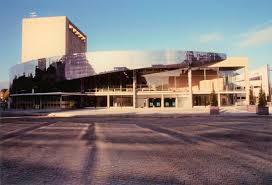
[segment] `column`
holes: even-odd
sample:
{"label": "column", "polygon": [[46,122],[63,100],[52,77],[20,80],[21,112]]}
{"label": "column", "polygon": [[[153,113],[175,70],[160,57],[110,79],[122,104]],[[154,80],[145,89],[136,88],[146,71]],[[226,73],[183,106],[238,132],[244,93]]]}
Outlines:
{"label": "column", "polygon": [[206,80],[206,68],[204,68],[204,80]]}
{"label": "column", "polygon": [[42,109],[42,96],[40,96],[39,101],[40,99],[39,105],[39,109]]}
{"label": "column", "polygon": [[85,79],[80,79],[80,92],[83,93],[84,93],[84,81],[83,80]]}
{"label": "column", "polygon": [[218,106],[221,107],[221,102],[220,93],[218,91],[218,99],[217,97],[218,101]]}
{"label": "column", "polygon": [[110,108],[110,95],[108,93],[107,98],[107,108]]}
{"label": "column", "polygon": [[249,87],[250,87],[248,75],[248,66],[247,64],[244,68],[244,77],[245,85],[246,99],[246,105],[249,105],[250,104],[249,100],[250,102],[249,97]]}
{"label": "column", "polygon": [[161,98],[161,108],[164,108],[164,95],[162,93]]}
{"label": "column", "polygon": [[137,108],[137,101],[136,103],[137,99],[136,101],[137,97],[137,88],[136,90],[137,82],[137,77],[136,72],[137,71],[133,70],[133,108]]}
{"label": "column", "polygon": [[219,72],[219,66],[217,69],[217,91],[218,99],[217,97],[218,102],[218,106],[221,107],[220,91],[220,87],[219,89],[220,85],[220,82],[219,77],[220,79]]}
{"label": "column", "polygon": [[188,105],[190,109],[191,108],[193,107],[193,103],[192,100],[193,102],[192,97],[192,70],[190,69],[188,69],[188,81],[189,93],[189,97],[188,95],[189,101],[188,100],[189,103]]}
{"label": "column", "polygon": [[32,97],[32,109],[36,109],[35,104],[35,96],[30,96],[31,99]]}
{"label": "column", "polygon": [[8,109],[11,109],[11,104],[13,99],[10,97],[8,99]]}
{"label": "column", "polygon": [[176,75],[174,78],[175,88],[175,92],[177,87],[176,84]]}
{"label": "column", "polygon": [[219,75],[219,66],[217,69],[217,90],[219,95],[220,88],[219,90],[220,83],[218,82],[220,82],[219,79],[220,78]]}
{"label": "column", "polygon": [[175,107],[178,108],[178,95],[176,95]]}

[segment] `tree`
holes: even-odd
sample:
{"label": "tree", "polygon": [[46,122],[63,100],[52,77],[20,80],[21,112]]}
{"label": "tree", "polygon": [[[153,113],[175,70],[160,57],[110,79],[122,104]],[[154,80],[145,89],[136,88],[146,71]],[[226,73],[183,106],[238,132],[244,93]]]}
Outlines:
{"label": "tree", "polygon": [[258,106],[265,107],[267,104],[266,95],[262,88],[261,88],[259,92]]}
{"label": "tree", "polygon": [[250,105],[255,105],[254,97],[253,92],[253,91],[250,87],[249,93],[249,97]]}
{"label": "tree", "polygon": [[211,106],[218,106],[217,96],[214,90],[213,90],[211,94],[210,93],[210,98]]}
{"label": "tree", "polygon": [[9,96],[9,92],[8,89],[2,89],[1,92],[3,95],[2,101],[8,101]]}

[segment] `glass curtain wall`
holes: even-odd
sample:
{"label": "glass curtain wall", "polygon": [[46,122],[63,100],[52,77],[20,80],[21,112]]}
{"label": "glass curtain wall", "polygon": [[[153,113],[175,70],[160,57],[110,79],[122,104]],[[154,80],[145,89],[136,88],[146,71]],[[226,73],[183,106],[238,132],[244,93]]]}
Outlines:
{"label": "glass curtain wall", "polygon": [[[16,65],[10,69],[10,90],[12,94],[16,94],[36,92],[55,92],[66,91],[67,88],[69,93],[73,88],[73,92],[74,91],[78,90],[78,87],[74,87],[73,83],[74,81],[70,81],[71,80],[77,79],[89,76],[96,74],[95,73],[92,67],[86,58],[85,54],[74,54],[72,55],[67,55],[60,57],[55,57],[39,59]],[[72,85],[68,88],[64,87],[65,81],[71,82]],[[80,82],[78,86],[80,86]],[[79,91],[80,93],[80,87]]]}
{"label": "glass curtain wall", "polygon": [[184,69],[171,69],[173,70],[165,69],[158,69],[158,70],[152,73],[149,70],[148,72],[144,71],[139,74],[140,78],[139,82],[138,83],[138,89],[141,91],[188,91],[188,70]]}

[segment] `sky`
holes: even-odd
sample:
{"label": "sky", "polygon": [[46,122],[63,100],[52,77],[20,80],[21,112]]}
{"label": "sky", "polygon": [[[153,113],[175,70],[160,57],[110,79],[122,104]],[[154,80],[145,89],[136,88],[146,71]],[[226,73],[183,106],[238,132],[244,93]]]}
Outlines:
{"label": "sky", "polygon": [[117,50],[188,50],[221,52],[225,53],[229,56],[244,56],[249,58],[250,66],[250,70],[268,64],[272,64],[272,0],[201,0],[75,0],[0,0],[0,53],[1,57],[0,62],[0,86],[8,80],[8,72],[9,68],[16,64],[20,63],[21,53],[21,34],[22,18],[33,16],[41,17],[48,16],[66,16],[81,30],[88,36],[88,51]]}

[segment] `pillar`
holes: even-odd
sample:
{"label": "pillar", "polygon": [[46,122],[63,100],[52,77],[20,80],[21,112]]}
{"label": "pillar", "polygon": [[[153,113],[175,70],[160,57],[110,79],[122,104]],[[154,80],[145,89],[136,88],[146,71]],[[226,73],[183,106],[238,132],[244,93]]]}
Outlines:
{"label": "pillar", "polygon": [[8,109],[11,109],[12,100],[13,100],[10,96],[8,99]]}
{"label": "pillar", "polygon": [[60,96],[60,109],[62,106],[61,107],[62,104],[62,96]]}
{"label": "pillar", "polygon": [[204,68],[204,80],[206,80],[206,68]]}
{"label": "pillar", "polygon": [[176,98],[175,107],[178,108],[178,95],[176,95]]}
{"label": "pillar", "polygon": [[176,79],[176,75],[174,78],[175,88],[175,92],[177,88]]}
{"label": "pillar", "polygon": [[39,109],[42,109],[42,96],[40,96],[39,101],[40,99],[39,105]]}
{"label": "pillar", "polygon": [[189,97],[188,95],[189,101],[188,100],[189,103],[188,105],[191,109],[193,107],[193,103],[192,100],[193,102],[192,97],[192,70],[190,69],[188,69],[188,81],[189,93]]}
{"label": "pillar", "polygon": [[245,85],[246,99],[246,105],[249,105],[250,104],[249,100],[250,102],[249,97],[249,89],[250,87],[248,75],[248,66],[247,64],[244,68],[244,77]]}
{"label": "pillar", "polygon": [[133,70],[133,108],[136,108],[137,106],[137,101],[136,103],[137,99],[137,88],[136,90],[137,82],[137,77],[136,72],[137,71]]}
{"label": "pillar", "polygon": [[218,94],[217,100],[218,102],[218,106],[221,107],[221,103],[220,92],[220,82],[219,77],[220,79],[219,72],[219,66],[217,69],[217,96]]}
{"label": "pillar", "polygon": [[218,106],[221,107],[221,102],[220,93],[218,92],[217,96],[218,94],[218,99],[217,97],[218,101]]}
{"label": "pillar", "polygon": [[80,79],[80,89],[81,93],[84,93],[84,79]]}
{"label": "pillar", "polygon": [[[35,104],[35,96],[30,96],[31,99],[32,97],[32,109],[36,109]],[[33,88],[33,90],[34,90],[34,89]]]}
{"label": "pillar", "polygon": [[162,93],[161,98],[161,108],[164,108],[164,95]]}
{"label": "pillar", "polygon": [[219,77],[220,79],[219,72],[219,66],[217,69],[217,90],[219,95],[220,87],[219,89],[220,84]]}
{"label": "pillar", "polygon": [[107,98],[107,108],[110,108],[110,95],[108,93]]}

